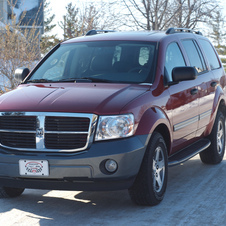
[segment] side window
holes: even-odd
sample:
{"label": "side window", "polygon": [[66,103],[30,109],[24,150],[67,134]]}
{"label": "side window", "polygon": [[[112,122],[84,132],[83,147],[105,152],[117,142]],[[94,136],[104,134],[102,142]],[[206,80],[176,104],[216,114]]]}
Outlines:
{"label": "side window", "polygon": [[200,73],[204,71],[207,70],[206,65],[205,65],[203,56],[197,44],[194,40],[183,40],[182,43],[185,49],[190,62],[191,66],[195,67],[199,74]]}
{"label": "side window", "polygon": [[166,78],[168,82],[171,82],[172,80],[172,71],[174,67],[185,66],[185,62],[183,56],[179,47],[177,43],[173,42],[175,43],[172,43],[167,47],[165,59],[165,64],[164,73]]}
{"label": "side window", "polygon": [[220,64],[217,57],[215,52],[213,48],[210,43],[206,40],[201,39],[199,40],[202,47],[204,51],[206,56],[211,69],[216,69],[220,67]]}

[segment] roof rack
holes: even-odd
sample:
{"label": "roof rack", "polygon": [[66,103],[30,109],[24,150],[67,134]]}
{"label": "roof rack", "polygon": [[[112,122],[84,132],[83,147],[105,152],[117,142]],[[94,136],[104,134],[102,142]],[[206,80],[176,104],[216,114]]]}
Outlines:
{"label": "roof rack", "polygon": [[182,32],[194,33],[199,35],[203,35],[202,34],[200,31],[196,31],[188,28],[169,28],[168,30],[167,28],[166,34],[172,34]]}
{"label": "roof rack", "polygon": [[86,36],[100,34],[98,33],[103,33],[116,32],[113,30],[91,30],[87,32],[86,35]]}

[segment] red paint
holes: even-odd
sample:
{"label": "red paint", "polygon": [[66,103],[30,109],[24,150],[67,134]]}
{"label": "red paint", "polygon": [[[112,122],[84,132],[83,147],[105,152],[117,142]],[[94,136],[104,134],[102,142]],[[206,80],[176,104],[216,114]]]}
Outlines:
{"label": "red paint", "polygon": [[[170,154],[188,145],[196,139],[208,135],[211,131],[218,106],[221,101],[226,102],[225,88],[226,82],[225,74],[222,67],[212,72],[201,74],[196,80],[188,81],[184,81],[174,85],[168,86],[164,83],[164,68],[166,49],[170,42],[177,42],[184,56],[185,62],[189,67],[189,62],[184,49],[181,43],[181,39],[192,38],[198,42],[197,36],[185,33],[180,35],[176,34],[167,35],[161,32],[157,32],[153,34],[146,32],[141,35],[141,32],[133,33],[114,33],[77,38],[61,43],[64,44],[78,42],[119,40],[142,41],[147,41],[158,42],[158,55],[155,80],[152,86],[135,84],[136,85],[126,84],[92,83],[69,83],[37,84],[21,85],[16,89],[0,97],[0,106],[1,111],[19,111],[62,112],[93,113],[99,115],[122,114],[133,113],[135,118],[135,123],[136,135],[152,133],[159,125],[165,125],[166,129],[170,135],[171,147]],[[211,109],[212,109],[211,116],[207,117],[184,128],[174,131],[174,126],[186,121]],[[192,96],[190,91],[195,88],[199,90],[198,94]],[[217,82],[217,88],[211,87],[211,82]]]}

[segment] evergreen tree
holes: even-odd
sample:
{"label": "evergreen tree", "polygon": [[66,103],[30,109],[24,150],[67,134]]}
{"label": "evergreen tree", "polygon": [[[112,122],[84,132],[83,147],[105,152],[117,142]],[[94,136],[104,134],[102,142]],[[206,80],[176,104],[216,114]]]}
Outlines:
{"label": "evergreen tree", "polygon": [[216,14],[215,18],[213,18],[210,22],[210,24],[212,31],[209,36],[213,41],[214,45],[217,50],[219,54],[223,54],[224,55],[226,54],[226,50],[225,41],[226,33],[224,29],[225,25],[225,20],[221,12],[222,11],[217,11]]}
{"label": "evergreen tree", "polygon": [[79,9],[72,5],[72,3],[69,3],[66,7],[67,12],[66,15],[63,16],[63,22],[62,20],[59,24],[59,26],[63,29],[64,33],[63,32],[64,39],[68,39],[79,36],[80,32],[79,25]]}
{"label": "evergreen tree", "polygon": [[49,8],[49,4],[51,3],[45,0],[44,3],[44,35],[42,35],[40,47],[41,49],[41,53],[44,54],[45,54],[51,50],[56,44],[60,42],[60,40],[58,39],[56,34],[50,34],[52,30],[56,25],[57,24],[52,24],[53,21],[55,17],[55,14],[52,14],[51,16],[51,11]]}

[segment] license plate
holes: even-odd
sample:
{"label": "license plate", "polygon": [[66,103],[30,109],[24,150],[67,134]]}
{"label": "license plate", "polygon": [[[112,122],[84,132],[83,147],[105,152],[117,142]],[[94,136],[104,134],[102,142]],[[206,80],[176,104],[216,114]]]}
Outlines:
{"label": "license plate", "polygon": [[44,160],[19,160],[19,171],[21,176],[49,176],[49,168],[48,161]]}

